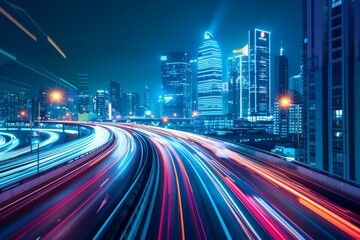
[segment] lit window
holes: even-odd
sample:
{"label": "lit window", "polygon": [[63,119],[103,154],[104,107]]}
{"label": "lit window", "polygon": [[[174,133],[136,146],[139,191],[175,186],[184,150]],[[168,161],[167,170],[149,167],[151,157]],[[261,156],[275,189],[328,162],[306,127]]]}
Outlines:
{"label": "lit window", "polygon": [[339,110],[333,110],[333,116],[336,118],[342,118],[342,114],[343,115],[342,109],[337,109]]}

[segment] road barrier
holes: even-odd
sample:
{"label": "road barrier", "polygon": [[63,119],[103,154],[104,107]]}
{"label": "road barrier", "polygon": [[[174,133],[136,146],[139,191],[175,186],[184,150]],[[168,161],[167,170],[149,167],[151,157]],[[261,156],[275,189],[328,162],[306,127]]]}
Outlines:
{"label": "road barrier", "polygon": [[346,180],[327,172],[319,170],[315,168],[297,161],[287,161],[285,157],[269,152],[249,146],[237,143],[233,143],[229,141],[223,141],[224,145],[230,146],[243,152],[268,161],[273,163],[290,169],[297,172],[303,176],[305,176],[315,181],[320,184],[336,191],[338,191],[355,198],[360,199],[360,188],[358,183],[351,181]]}

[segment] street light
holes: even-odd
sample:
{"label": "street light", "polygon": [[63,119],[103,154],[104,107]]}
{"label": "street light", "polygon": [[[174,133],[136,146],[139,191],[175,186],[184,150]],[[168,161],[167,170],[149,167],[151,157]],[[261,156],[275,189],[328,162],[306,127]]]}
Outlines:
{"label": "street light", "polygon": [[290,97],[286,96],[282,97],[281,97],[279,101],[279,105],[283,108],[289,108],[291,104],[291,102],[292,102]]}
{"label": "street light", "polygon": [[[37,171],[38,177],[40,174],[40,140],[41,140],[40,135],[40,119],[41,121],[40,112],[40,96],[38,99],[38,135],[37,133],[38,139],[38,144],[37,161]],[[62,95],[60,91],[55,90],[51,92],[50,91],[50,95],[49,93],[50,98],[54,100],[59,102],[59,101],[62,97]]]}
{"label": "street light", "polygon": [[[297,147],[298,153],[297,155],[298,159],[297,159],[299,162],[300,154],[300,108],[299,110],[300,105],[299,103],[295,104],[297,105]],[[285,108],[285,109],[290,108],[293,102],[293,100],[288,96],[284,96],[279,99],[279,103],[280,107]]]}
{"label": "street light", "polygon": [[[59,104],[59,103],[62,97],[62,95],[61,91],[57,90],[52,90],[54,91],[51,91],[49,95],[50,95],[50,99],[53,101],[57,102],[58,106]],[[56,119],[58,119],[58,111],[56,114]]]}

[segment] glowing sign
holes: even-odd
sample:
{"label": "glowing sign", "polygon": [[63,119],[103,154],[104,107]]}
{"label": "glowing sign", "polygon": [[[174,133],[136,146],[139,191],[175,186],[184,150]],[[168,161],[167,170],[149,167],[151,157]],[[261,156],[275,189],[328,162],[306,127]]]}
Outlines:
{"label": "glowing sign", "polygon": [[265,36],[265,32],[263,30],[260,34],[260,35],[263,39]]}
{"label": "glowing sign", "polygon": [[167,56],[161,56],[161,61],[167,61]]}

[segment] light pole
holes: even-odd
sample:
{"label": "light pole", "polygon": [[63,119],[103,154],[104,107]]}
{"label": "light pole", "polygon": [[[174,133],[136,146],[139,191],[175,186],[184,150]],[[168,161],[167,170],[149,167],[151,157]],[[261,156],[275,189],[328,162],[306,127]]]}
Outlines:
{"label": "light pole", "polygon": [[[40,112],[40,98],[39,96],[38,103],[38,144],[37,161],[37,171],[38,177],[40,174],[40,139],[41,141],[40,134],[40,119],[41,121]],[[60,91],[54,91],[50,93],[50,97],[51,99],[59,102],[60,98],[61,100],[62,95]]]}

